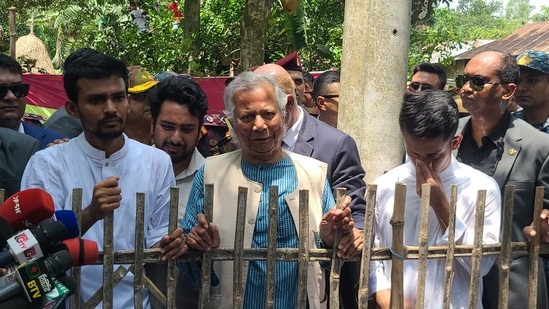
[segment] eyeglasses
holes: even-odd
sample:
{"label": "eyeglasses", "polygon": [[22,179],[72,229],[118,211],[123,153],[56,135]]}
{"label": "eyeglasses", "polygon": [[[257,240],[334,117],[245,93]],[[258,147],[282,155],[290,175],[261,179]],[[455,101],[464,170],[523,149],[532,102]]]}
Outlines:
{"label": "eyeglasses", "polygon": [[17,83],[19,84],[4,85],[0,85],[0,98],[4,98],[7,94],[9,90],[10,91],[14,94],[16,98],[22,98],[27,96],[29,91],[29,84],[23,83]]}
{"label": "eyeglasses", "polygon": [[501,84],[505,84],[501,82],[487,82],[481,77],[477,76],[473,76],[457,75],[455,79],[456,86],[461,89],[465,84],[465,83],[469,82],[471,88],[475,91],[479,92],[483,90],[486,84],[490,84],[494,85]]}
{"label": "eyeglasses", "polygon": [[339,95],[333,94],[335,95],[319,95],[317,96],[321,96],[325,98],[339,98]]}
{"label": "eyeglasses", "polygon": [[431,85],[431,84],[415,82],[411,82],[410,85],[409,85],[412,90],[416,91],[425,90],[430,90],[435,88]]}

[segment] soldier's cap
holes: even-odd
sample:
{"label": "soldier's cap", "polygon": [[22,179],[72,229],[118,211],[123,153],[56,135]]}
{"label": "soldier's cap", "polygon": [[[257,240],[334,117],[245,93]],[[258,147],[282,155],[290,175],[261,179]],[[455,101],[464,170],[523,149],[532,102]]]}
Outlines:
{"label": "soldier's cap", "polygon": [[541,51],[533,50],[529,50],[520,54],[516,59],[519,66],[527,67],[534,70],[541,72],[545,74],[549,74],[549,54],[545,52]]}
{"label": "soldier's cap", "polygon": [[136,94],[141,93],[147,91],[158,84],[159,81],[155,80],[150,73],[140,66],[132,66],[128,68],[129,72],[128,80],[129,84],[128,93],[132,94]]}
{"label": "soldier's cap", "polygon": [[277,61],[276,64],[281,65],[284,69],[288,70],[299,71],[303,71],[302,65],[297,52],[294,52]]}

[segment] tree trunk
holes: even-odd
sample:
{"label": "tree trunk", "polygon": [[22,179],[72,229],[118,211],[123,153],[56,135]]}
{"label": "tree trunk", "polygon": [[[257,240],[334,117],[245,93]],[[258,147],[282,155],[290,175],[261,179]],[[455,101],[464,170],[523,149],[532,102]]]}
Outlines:
{"label": "tree trunk", "polygon": [[241,47],[240,54],[239,71],[242,71],[252,66],[262,65],[264,61],[264,52],[265,48],[267,19],[268,15],[271,10],[274,0],[247,0],[242,24],[241,31]]}
{"label": "tree trunk", "polygon": [[406,85],[406,75],[408,63],[408,49],[410,37],[410,0],[386,1],[381,6],[378,0],[346,0],[345,7],[342,56],[341,86],[338,127],[355,138],[358,146],[362,163],[366,171],[366,182],[370,183],[386,171],[402,163],[404,152],[403,144],[398,122],[399,111]]}
{"label": "tree trunk", "polygon": [[184,7],[183,17],[184,37],[187,38],[192,37],[193,34],[197,33],[200,29],[200,11],[201,5],[200,0],[185,0]]}

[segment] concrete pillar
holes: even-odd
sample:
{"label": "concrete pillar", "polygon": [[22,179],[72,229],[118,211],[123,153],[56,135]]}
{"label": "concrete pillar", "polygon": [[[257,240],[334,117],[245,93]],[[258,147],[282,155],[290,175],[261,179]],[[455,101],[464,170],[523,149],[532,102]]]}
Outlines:
{"label": "concrete pillar", "polygon": [[408,49],[410,37],[410,17],[411,1],[407,0],[386,1],[372,0],[347,0],[345,6],[341,82],[338,128],[352,136],[357,142],[363,165],[366,171],[366,182],[370,183],[377,177],[402,162],[404,149],[398,123],[398,115],[406,85],[406,75],[408,63]]}

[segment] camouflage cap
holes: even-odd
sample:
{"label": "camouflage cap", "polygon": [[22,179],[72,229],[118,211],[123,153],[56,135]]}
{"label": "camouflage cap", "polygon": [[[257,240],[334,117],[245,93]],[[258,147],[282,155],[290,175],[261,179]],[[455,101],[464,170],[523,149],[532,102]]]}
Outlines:
{"label": "camouflage cap", "polygon": [[527,67],[534,70],[539,71],[545,74],[549,74],[549,54],[545,52],[541,51],[533,50],[529,50],[520,54],[517,58],[517,65]]}
{"label": "camouflage cap", "polygon": [[147,71],[143,68],[139,66],[133,66],[129,68],[129,74],[128,78],[129,80],[129,84],[128,93],[132,94],[136,94],[144,92],[150,89],[159,83],[154,79],[152,75]]}

